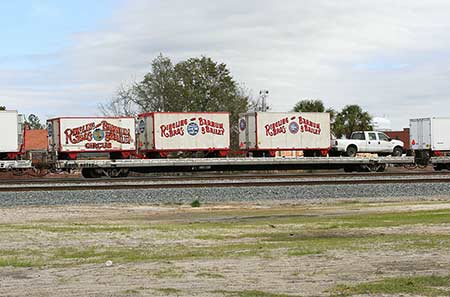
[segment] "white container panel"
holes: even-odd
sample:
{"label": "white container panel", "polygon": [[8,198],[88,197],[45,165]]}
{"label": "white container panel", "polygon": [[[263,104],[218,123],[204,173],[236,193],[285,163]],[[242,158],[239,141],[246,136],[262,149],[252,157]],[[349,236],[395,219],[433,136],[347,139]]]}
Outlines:
{"label": "white container panel", "polygon": [[49,125],[48,129],[49,135],[49,146],[50,150],[56,150],[60,152],[90,152],[133,151],[136,149],[135,133],[135,119],[130,117],[116,118],[101,118],[93,117],[91,118],[61,118],[53,119],[48,121]]}
{"label": "white container panel", "polygon": [[19,116],[17,111],[0,111],[0,127],[2,127],[2,139],[0,143],[0,152],[17,152],[20,150],[19,135]]}
{"label": "white container panel", "polygon": [[420,119],[410,119],[410,142],[412,150],[426,150],[431,149],[431,118],[422,118]]}
{"label": "white container panel", "polygon": [[140,150],[152,150],[154,146],[153,129],[153,114],[149,114],[144,116],[140,116],[137,121],[137,130],[138,146]]}
{"label": "white container panel", "polygon": [[244,114],[240,114],[239,119],[239,145],[240,149],[246,149],[255,148],[256,146],[256,120],[255,113],[248,113]]}
{"label": "white container panel", "polygon": [[300,150],[309,149],[313,150],[324,149],[329,149],[330,145],[330,117],[328,113],[256,113],[256,137],[255,146],[248,149],[273,150]]}
{"label": "white container panel", "polygon": [[240,114],[239,117],[239,147],[242,149],[246,149],[247,147],[248,136],[246,135],[247,129],[248,124],[247,123],[247,118],[245,114]]}
{"label": "white container panel", "polygon": [[146,143],[149,150],[151,145],[153,150],[162,151],[199,150],[228,150],[230,147],[230,126],[228,113],[153,113],[150,115],[146,115],[148,123],[152,117],[152,124],[147,124],[147,129],[152,129],[152,133],[146,133]]}
{"label": "white container panel", "polygon": [[60,144],[59,139],[59,123],[58,119],[50,119],[52,120],[47,120],[47,124],[48,142],[48,150],[51,151],[57,151],[59,147]]}
{"label": "white container panel", "polygon": [[433,151],[450,151],[450,118],[432,118],[431,131],[431,136],[432,140],[431,145]]}

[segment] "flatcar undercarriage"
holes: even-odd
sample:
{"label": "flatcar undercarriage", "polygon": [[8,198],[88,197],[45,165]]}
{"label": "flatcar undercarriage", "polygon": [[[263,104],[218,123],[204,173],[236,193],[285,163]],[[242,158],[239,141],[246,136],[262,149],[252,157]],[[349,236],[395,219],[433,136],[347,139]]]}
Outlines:
{"label": "flatcar undercarriage", "polygon": [[414,157],[384,157],[362,158],[330,157],[301,157],[297,158],[201,158],[179,159],[137,159],[115,160],[62,160],[58,161],[54,164],[55,168],[63,170],[80,170],[84,178],[95,178],[106,177],[115,178],[126,177],[130,172],[145,173],[172,172],[215,171],[256,171],[279,170],[313,170],[342,169],[347,172],[381,172],[385,170],[387,166],[396,165],[414,165]]}

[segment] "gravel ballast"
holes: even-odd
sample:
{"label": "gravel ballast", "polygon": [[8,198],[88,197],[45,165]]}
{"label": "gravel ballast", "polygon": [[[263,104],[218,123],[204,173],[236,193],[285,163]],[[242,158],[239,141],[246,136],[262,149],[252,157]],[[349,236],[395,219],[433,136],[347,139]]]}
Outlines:
{"label": "gravel ballast", "polygon": [[394,197],[398,200],[419,197],[450,197],[450,183],[436,183],[400,184],[371,184],[349,185],[321,185],[299,186],[267,187],[242,187],[198,188],[123,190],[67,191],[35,192],[8,192],[0,193],[0,207],[27,206],[60,205],[101,204],[121,203],[134,204],[160,204],[189,203],[196,199],[204,203],[248,202],[269,201],[290,202],[311,200],[330,201],[337,199],[341,200],[366,199],[372,201],[383,201]]}

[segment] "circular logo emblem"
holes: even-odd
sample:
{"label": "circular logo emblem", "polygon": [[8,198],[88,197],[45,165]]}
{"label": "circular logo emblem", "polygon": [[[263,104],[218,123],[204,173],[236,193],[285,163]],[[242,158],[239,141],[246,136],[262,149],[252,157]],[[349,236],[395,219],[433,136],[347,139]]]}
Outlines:
{"label": "circular logo emblem", "polygon": [[246,129],[247,125],[246,121],[245,119],[241,119],[239,123],[240,130],[243,131]]}
{"label": "circular logo emblem", "polygon": [[142,119],[139,123],[138,130],[139,128],[139,131],[141,134],[144,133],[145,129],[145,121],[143,120]]}
{"label": "circular logo emblem", "polygon": [[104,139],[105,135],[104,131],[101,129],[95,129],[93,132],[93,137],[95,141],[100,141]]}
{"label": "circular logo emblem", "polygon": [[187,132],[192,136],[193,136],[197,135],[199,131],[199,127],[196,123],[192,122],[187,126]]}
{"label": "circular logo emblem", "polygon": [[299,130],[299,126],[298,123],[294,122],[291,122],[289,125],[289,131],[293,134],[297,134]]}

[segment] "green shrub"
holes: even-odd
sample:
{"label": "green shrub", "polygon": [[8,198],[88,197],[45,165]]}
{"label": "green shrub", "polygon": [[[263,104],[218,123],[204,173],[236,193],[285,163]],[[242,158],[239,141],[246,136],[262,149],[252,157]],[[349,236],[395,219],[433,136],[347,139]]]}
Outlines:
{"label": "green shrub", "polygon": [[201,205],[200,201],[197,199],[193,201],[192,201],[190,205],[192,206],[190,207],[200,207]]}

